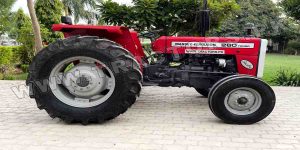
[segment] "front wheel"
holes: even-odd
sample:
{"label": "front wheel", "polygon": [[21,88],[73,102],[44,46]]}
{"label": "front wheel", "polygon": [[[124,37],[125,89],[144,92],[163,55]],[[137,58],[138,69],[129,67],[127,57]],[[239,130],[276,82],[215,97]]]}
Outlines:
{"label": "front wheel", "polygon": [[223,81],[216,86],[209,94],[209,104],[212,111],[218,118],[222,119],[225,123],[244,124],[252,124],[260,121],[267,117],[271,113],[274,108],[276,99],[273,91],[269,85],[258,79],[253,77],[243,76],[236,76]]}

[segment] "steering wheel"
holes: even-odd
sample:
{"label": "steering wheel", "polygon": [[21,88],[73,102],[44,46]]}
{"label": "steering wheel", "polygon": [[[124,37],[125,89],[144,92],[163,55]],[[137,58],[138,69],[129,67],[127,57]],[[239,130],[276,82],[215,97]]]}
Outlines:
{"label": "steering wheel", "polygon": [[159,37],[159,36],[158,32],[159,34],[162,30],[163,32],[163,29],[159,29],[157,30],[153,30],[147,31],[144,33],[139,34],[139,36],[137,37],[142,38],[148,38],[152,41]]}

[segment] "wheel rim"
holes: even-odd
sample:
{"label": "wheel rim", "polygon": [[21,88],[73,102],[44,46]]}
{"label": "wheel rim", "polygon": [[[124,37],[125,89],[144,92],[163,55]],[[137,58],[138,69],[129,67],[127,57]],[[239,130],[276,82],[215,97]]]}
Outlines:
{"label": "wheel rim", "polygon": [[92,107],[99,105],[103,103],[112,95],[115,88],[115,78],[112,71],[105,64],[100,61],[90,57],[79,56],[66,59],[57,64],[51,72],[49,78],[50,83],[49,83],[52,93],[62,102],[68,105],[75,107],[83,108]]}
{"label": "wheel rim", "polygon": [[242,88],[238,88],[233,90],[226,95],[224,103],[227,110],[232,113],[238,115],[247,115],[251,114],[255,112],[260,108],[262,101],[261,95],[255,90],[251,88],[243,87]]}

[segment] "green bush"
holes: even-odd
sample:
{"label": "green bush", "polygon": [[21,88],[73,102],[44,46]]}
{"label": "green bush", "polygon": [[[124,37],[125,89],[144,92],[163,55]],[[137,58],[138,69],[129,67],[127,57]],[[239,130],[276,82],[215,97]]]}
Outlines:
{"label": "green bush", "polygon": [[298,86],[296,87],[300,86],[300,72],[293,72],[286,70],[282,70],[278,71],[278,72],[276,76],[272,81],[275,85],[282,86]]}
{"label": "green bush", "polygon": [[34,49],[30,46],[23,45],[21,46],[17,49],[15,54],[18,59],[19,60],[21,64],[30,64],[34,56]]}
{"label": "green bush", "polygon": [[26,73],[28,72],[29,67],[30,66],[26,64],[22,64],[20,67],[23,72]]}
{"label": "green bush", "polygon": [[18,58],[20,59],[20,63],[23,64],[30,64],[34,55],[35,51],[34,50],[34,36],[32,32],[32,27],[30,22],[26,22],[18,31],[18,34],[17,41],[22,44],[18,50],[17,53]]}
{"label": "green bush", "polygon": [[3,77],[3,80],[15,80],[15,77],[13,75],[9,74],[5,74]]}
{"label": "green bush", "polygon": [[13,75],[15,81],[16,80],[26,80],[28,76],[28,73],[20,73],[22,74],[17,74]]}
{"label": "green bush", "polygon": [[22,46],[0,46],[0,65],[3,64],[30,64],[34,55],[34,49],[30,46],[24,45],[20,45]]}
{"label": "green bush", "polygon": [[1,46],[0,49],[0,72],[3,73],[7,72],[7,71],[9,68],[13,59],[13,54],[12,47]]}
{"label": "green bush", "polygon": [[18,53],[21,46],[0,46],[0,56],[1,56],[0,60],[0,64],[7,64],[14,63],[18,63],[19,61],[18,57],[20,57],[16,54]]}
{"label": "green bush", "polygon": [[292,40],[294,41],[290,41],[288,44],[286,50],[285,48],[285,53],[290,54],[291,54],[295,55],[300,54],[300,40]]}
{"label": "green bush", "polygon": [[17,64],[21,63],[20,62],[20,58],[18,54],[20,50],[21,46],[13,46],[11,47],[12,49],[13,54],[12,59],[13,57],[12,63]]}
{"label": "green bush", "polygon": [[6,65],[11,63],[13,54],[12,47],[6,46],[8,47],[4,46],[0,46],[0,65]]}
{"label": "green bush", "polygon": [[28,76],[28,73],[16,73],[18,74],[14,73],[8,73],[4,74],[0,73],[0,80],[26,80]]}

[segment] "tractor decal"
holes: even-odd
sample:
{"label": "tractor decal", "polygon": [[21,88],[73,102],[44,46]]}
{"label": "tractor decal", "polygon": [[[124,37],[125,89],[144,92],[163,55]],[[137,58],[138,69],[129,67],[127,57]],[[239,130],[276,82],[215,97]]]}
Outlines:
{"label": "tractor decal", "polygon": [[224,48],[254,48],[254,43],[224,43],[208,42],[172,42],[172,46],[175,47],[202,47],[213,48],[217,47]]}
{"label": "tractor decal", "polygon": [[223,50],[204,50],[190,49],[186,49],[185,52],[187,54],[225,54],[225,51]]}

